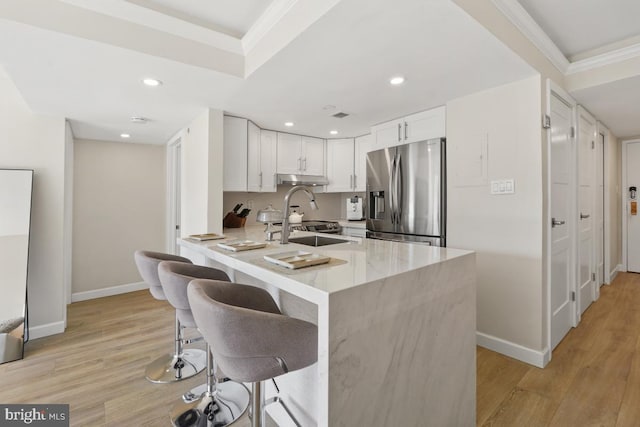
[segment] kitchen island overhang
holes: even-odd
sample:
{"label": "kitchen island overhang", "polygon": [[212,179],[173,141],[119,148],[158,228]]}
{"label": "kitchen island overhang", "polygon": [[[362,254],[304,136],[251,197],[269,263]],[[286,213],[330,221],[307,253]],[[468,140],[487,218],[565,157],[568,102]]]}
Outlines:
{"label": "kitchen island overhang", "polygon": [[[281,397],[287,401],[304,425],[333,426],[442,425],[475,426],[475,327],[476,323],[475,254],[467,251],[369,239],[350,239],[350,242],[317,248],[294,244],[282,245],[272,242],[265,248],[243,252],[230,252],[218,247],[216,242],[197,242],[179,238],[182,253],[196,263],[224,269],[235,282],[263,287],[272,294],[285,314],[313,322],[318,326],[318,363],[308,368],[277,377]],[[325,254],[341,262],[294,271],[264,263],[262,256],[296,250]],[[250,227],[242,230],[224,230],[228,238],[265,240],[261,228]],[[281,414],[275,410],[270,414],[277,419]]]}

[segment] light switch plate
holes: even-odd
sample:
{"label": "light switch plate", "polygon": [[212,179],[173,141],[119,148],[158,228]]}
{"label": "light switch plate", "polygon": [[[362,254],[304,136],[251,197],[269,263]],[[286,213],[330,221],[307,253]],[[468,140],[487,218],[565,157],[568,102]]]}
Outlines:
{"label": "light switch plate", "polygon": [[504,180],[492,180],[490,184],[490,194],[494,195],[515,194],[515,183],[513,179],[506,179]]}

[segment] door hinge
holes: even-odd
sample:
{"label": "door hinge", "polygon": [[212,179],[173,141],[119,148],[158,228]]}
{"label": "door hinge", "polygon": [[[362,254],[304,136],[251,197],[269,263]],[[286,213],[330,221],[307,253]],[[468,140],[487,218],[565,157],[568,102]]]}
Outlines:
{"label": "door hinge", "polygon": [[593,273],[592,274],[592,281],[595,281],[596,280],[596,276],[595,272]]}
{"label": "door hinge", "polygon": [[572,126],[570,129],[570,136],[571,138],[575,138],[575,127]]}
{"label": "door hinge", "polygon": [[595,149],[595,141],[592,140],[591,143],[591,148],[594,149]]}
{"label": "door hinge", "polygon": [[544,115],[543,118],[542,128],[547,129],[551,128],[551,119],[549,115]]}
{"label": "door hinge", "polygon": [[574,302],[576,301],[576,295],[575,291],[572,291],[571,294],[571,301]]}

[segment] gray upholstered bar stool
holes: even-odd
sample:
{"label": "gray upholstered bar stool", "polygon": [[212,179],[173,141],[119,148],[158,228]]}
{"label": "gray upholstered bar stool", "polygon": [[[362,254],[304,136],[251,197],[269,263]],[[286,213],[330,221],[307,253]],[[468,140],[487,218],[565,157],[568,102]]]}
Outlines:
{"label": "gray upholstered bar stool", "polygon": [[[148,380],[155,383],[170,383],[191,377],[204,370],[206,363],[206,353],[199,349],[184,349],[183,344],[190,342],[183,339],[182,332],[183,327],[180,323],[178,312],[176,310],[174,342],[174,353],[165,355],[155,360],[146,367],[145,375]],[[140,250],[135,252],[134,257],[139,272],[143,279],[149,286],[150,293],[156,300],[167,300],[158,276],[158,267],[159,263],[166,260],[184,263],[188,265],[192,265],[189,259],[175,255],[157,252]]]}
{"label": "gray upholstered bar stool", "polygon": [[280,403],[296,425],[301,426],[284,403],[277,397],[265,401],[263,393],[263,382],[283,374],[310,366],[317,361],[317,327],[308,322],[282,315],[277,305],[268,292],[260,288],[221,281],[203,280],[194,280],[188,286],[188,296],[193,315],[204,338],[208,342],[219,365],[225,374],[236,381],[252,382],[251,415],[253,427],[264,427],[264,410],[267,405],[276,402]]}
{"label": "gray upholstered bar stool", "polygon": [[[210,344],[207,342],[207,382],[205,387],[197,387],[183,396],[183,401],[175,405],[171,411],[171,420],[173,425],[181,427],[192,426],[203,426],[221,427],[233,423],[245,412],[249,404],[249,392],[244,385],[234,381],[218,382],[215,376],[216,370],[216,365],[211,352]],[[229,282],[229,278],[223,271],[208,267],[169,261],[159,263],[158,274],[168,301],[175,307],[182,324],[192,327],[197,327],[194,319],[187,294],[187,289],[190,282],[195,279],[206,279]]]}

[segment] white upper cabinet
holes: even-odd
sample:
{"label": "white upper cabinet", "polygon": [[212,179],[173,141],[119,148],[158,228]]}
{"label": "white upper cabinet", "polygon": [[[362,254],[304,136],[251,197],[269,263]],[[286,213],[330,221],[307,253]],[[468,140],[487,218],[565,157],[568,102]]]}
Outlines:
{"label": "white upper cabinet", "polygon": [[327,141],[327,176],[329,183],[326,188],[326,192],[348,192],[353,191],[354,185],[354,138],[348,138],[346,139],[333,139]]}
{"label": "white upper cabinet", "polygon": [[248,128],[248,152],[247,191],[258,192],[274,192],[277,190],[276,181],[276,169],[275,171],[276,159],[277,141],[275,132],[261,129],[253,123],[249,121]]}
{"label": "white upper cabinet", "polygon": [[223,191],[247,191],[247,177],[248,123],[247,119],[225,116],[223,132],[224,137],[223,150]]}
{"label": "white upper cabinet", "polygon": [[284,174],[299,174],[302,167],[301,156],[301,147],[302,137],[299,135],[284,133],[277,133],[277,173]]}
{"label": "white upper cabinet", "polygon": [[263,130],[261,132],[260,144],[261,152],[260,160],[261,162],[261,192],[277,192],[276,172],[277,152],[277,133],[273,131]]}
{"label": "white upper cabinet", "polygon": [[372,127],[373,143],[373,150],[381,149],[386,147],[408,143],[446,136],[446,106],[439,107],[407,116],[403,118],[383,123]]}
{"label": "white upper cabinet", "polygon": [[366,158],[367,152],[372,151],[373,147],[373,137],[370,133],[356,138],[355,139],[354,176],[353,190],[357,192],[366,192]]}
{"label": "white upper cabinet", "polygon": [[301,155],[303,159],[302,164],[302,174],[324,176],[325,174],[325,139],[306,137],[302,136],[302,146]]}
{"label": "white upper cabinet", "polygon": [[286,174],[324,175],[325,140],[318,138],[305,137],[298,135],[283,133],[277,133],[277,173]]}

